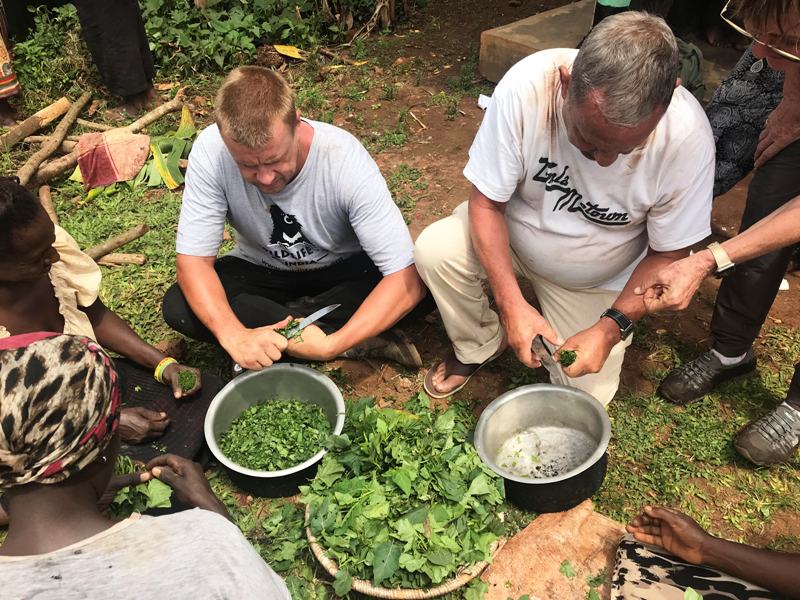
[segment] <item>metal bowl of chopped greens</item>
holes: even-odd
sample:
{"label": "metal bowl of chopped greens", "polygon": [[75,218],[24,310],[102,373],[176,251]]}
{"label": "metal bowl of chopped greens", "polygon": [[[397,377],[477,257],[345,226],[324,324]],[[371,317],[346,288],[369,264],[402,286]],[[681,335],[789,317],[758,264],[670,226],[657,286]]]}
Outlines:
{"label": "metal bowl of chopped greens", "polygon": [[211,403],[205,419],[205,438],[210,450],[238,487],[254,495],[271,497],[288,496],[297,493],[297,488],[315,475],[318,463],[325,454],[328,437],[341,433],[344,424],[345,408],[341,392],[331,379],[316,370],[296,364],[278,364],[265,369],[246,373],[235,378],[220,391]]}
{"label": "metal bowl of chopped greens", "polygon": [[595,493],[602,485],[607,465],[606,450],[610,439],[611,425],[605,408],[589,394],[576,388],[547,384],[533,384],[518,388],[502,395],[489,404],[479,418],[474,435],[474,442],[481,459],[493,470],[504,478],[507,499],[520,507],[537,512],[558,512],[572,508]]}

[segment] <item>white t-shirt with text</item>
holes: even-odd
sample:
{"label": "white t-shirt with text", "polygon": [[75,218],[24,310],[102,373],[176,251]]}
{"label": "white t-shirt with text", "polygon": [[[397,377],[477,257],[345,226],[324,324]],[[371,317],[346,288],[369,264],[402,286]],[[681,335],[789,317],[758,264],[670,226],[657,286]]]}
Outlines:
{"label": "white t-shirt with text", "polygon": [[507,203],[506,215],[511,247],[532,272],[567,289],[599,288],[620,291],[649,247],[660,252],[683,249],[709,236],[714,172],[714,139],[707,119],[697,100],[683,87],[677,87],[665,114],[643,146],[626,155],[620,155],[610,167],[601,167],[569,142],[562,115],[563,102],[558,67],[562,64],[570,69],[578,50],[553,48],[530,55],[513,66],[498,84],[470,151],[464,174],[489,200]]}

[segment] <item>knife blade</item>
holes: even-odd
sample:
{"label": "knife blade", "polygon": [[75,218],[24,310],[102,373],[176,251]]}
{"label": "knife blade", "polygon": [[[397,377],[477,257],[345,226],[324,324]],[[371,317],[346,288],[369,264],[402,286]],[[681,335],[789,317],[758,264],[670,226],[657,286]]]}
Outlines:
{"label": "knife blade", "polygon": [[332,304],[318,310],[307,317],[303,318],[300,323],[288,330],[286,335],[287,339],[292,339],[301,333],[303,329],[317,321],[342,305],[340,304]]}
{"label": "knife blade", "polygon": [[548,349],[544,340],[541,335],[538,335],[533,338],[531,348],[548,372],[558,377],[561,377],[561,369],[560,364],[556,363]]}

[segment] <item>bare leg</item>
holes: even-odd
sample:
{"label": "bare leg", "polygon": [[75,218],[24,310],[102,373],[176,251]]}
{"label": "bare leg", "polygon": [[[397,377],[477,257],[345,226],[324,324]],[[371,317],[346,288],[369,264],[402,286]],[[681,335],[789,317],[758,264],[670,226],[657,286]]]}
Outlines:
{"label": "bare leg", "polygon": [[16,110],[12,107],[7,99],[0,99],[0,126],[10,127],[16,124],[18,116]]}

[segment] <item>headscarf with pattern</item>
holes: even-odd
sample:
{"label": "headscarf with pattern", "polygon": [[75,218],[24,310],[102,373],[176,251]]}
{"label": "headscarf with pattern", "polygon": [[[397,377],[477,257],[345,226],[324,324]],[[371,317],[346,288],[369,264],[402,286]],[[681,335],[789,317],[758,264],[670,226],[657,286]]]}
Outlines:
{"label": "headscarf with pattern", "polygon": [[88,338],[54,333],[36,333],[14,336],[0,340],[0,489],[30,483],[50,484],[62,481],[94,462],[106,448],[119,422],[120,392],[117,376],[110,359],[100,346]]}

